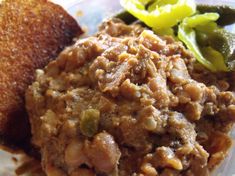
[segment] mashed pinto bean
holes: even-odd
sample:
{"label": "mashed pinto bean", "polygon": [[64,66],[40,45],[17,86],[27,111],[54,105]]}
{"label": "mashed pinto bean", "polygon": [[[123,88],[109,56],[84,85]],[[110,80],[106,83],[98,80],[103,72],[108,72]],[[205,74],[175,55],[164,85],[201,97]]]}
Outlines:
{"label": "mashed pinto bean", "polygon": [[[227,134],[235,119],[235,93],[229,90],[229,83],[224,75],[212,73],[197,65],[193,57],[180,42],[175,42],[171,37],[160,37],[138,25],[127,25],[116,19],[103,22],[98,33],[94,36],[77,41],[75,45],[64,50],[55,61],[51,62],[44,70],[38,70],[36,80],[29,88],[26,95],[26,100],[32,128],[33,143],[41,150],[42,158],[42,165],[47,175],[52,176],[96,175],[101,176],[203,176],[209,175],[210,171],[224,159],[231,144],[231,140]],[[222,82],[226,87],[221,88],[218,82]],[[208,77],[218,81],[207,81]],[[207,76],[202,77],[200,73]]]}

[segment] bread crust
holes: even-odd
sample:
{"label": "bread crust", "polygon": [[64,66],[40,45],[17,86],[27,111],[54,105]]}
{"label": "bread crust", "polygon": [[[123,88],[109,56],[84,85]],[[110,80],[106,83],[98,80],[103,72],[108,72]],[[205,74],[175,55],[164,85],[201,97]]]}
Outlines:
{"label": "bread crust", "polygon": [[44,67],[50,61],[55,58],[64,47],[71,44],[73,38],[80,35],[83,32],[77,23],[63,8],[46,0],[4,0],[0,6],[0,137],[2,143],[8,143],[20,145],[29,140],[30,134],[30,127],[26,111],[24,105],[24,96],[26,88],[31,84],[34,79],[34,75],[35,69]]}

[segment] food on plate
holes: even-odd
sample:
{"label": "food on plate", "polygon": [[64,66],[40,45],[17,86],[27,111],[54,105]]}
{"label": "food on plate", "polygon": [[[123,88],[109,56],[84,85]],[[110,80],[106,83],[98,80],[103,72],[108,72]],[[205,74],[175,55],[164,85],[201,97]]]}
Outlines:
{"label": "food on plate", "polygon": [[[221,15],[220,24],[225,24],[234,23],[233,15],[235,10],[228,7],[221,7],[199,6],[196,8],[195,0],[177,0],[173,1],[169,0],[121,0],[122,6],[130,13],[150,27],[158,34],[172,35],[179,40],[181,40],[194,55],[197,60],[208,69],[214,72],[235,70],[235,34],[227,31],[220,26],[215,22]],[[228,21],[229,15],[232,17]]]}
{"label": "food on plate", "polygon": [[196,5],[194,0],[173,0],[175,1],[169,0],[120,0],[121,4],[123,7],[137,18],[142,21],[147,25],[155,29],[167,29],[167,28],[175,26],[178,22],[182,21],[185,17],[192,15],[196,12]]}
{"label": "food on plate", "polygon": [[235,12],[234,7],[231,7],[225,4],[226,5],[221,5],[219,6],[215,4],[216,5],[209,5],[203,4],[199,4],[198,6],[197,4],[197,9],[200,13],[215,12],[219,14],[220,16],[219,21],[218,19],[218,24],[223,25],[221,26],[232,24],[235,22]]}
{"label": "food on plate", "polygon": [[30,128],[26,111],[24,105],[24,97],[25,91],[29,84],[31,84],[34,78],[34,73],[37,68],[43,68],[50,60],[54,59],[61,50],[72,42],[73,37],[79,36],[82,32],[81,29],[73,18],[61,7],[45,0],[4,0],[0,6],[0,137],[0,141],[19,145],[25,142],[30,137]]}
{"label": "food on plate", "polygon": [[42,159],[42,166],[46,174],[50,176],[78,176],[82,175],[113,176],[181,176],[204,176],[209,175],[212,169],[222,161],[226,155],[231,144],[231,140],[227,134],[235,121],[235,98],[231,83],[231,72],[212,72],[198,62],[192,53],[179,41],[170,36],[160,36],[155,34],[150,30],[137,24],[127,25],[117,18],[104,22],[101,26],[99,32],[95,35],[78,41],[72,46],[67,48],[59,55],[57,59],[49,63],[45,68],[36,71],[36,80],[28,89],[26,95],[26,104],[32,129],[32,143],[41,151]]}

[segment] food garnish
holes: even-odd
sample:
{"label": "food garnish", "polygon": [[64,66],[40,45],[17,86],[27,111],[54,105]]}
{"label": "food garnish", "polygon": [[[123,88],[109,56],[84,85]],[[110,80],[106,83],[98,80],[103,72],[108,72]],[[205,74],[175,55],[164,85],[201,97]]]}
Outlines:
{"label": "food garnish", "polygon": [[175,26],[175,25],[186,17],[191,15],[195,13],[196,11],[196,5],[193,0],[161,0],[157,1],[145,0],[121,0],[121,3],[124,8],[137,18],[142,21],[147,25],[150,27],[154,28],[159,29],[167,28]]}
{"label": "food garnish", "polygon": [[[193,53],[198,62],[205,66],[208,70],[215,72],[225,72],[235,70],[235,57],[234,53],[235,45],[235,35],[227,31],[215,22],[223,15],[227,16],[225,8],[221,9],[204,6],[199,6],[199,8],[202,13],[196,10],[196,5],[195,1],[191,0],[147,0],[143,1],[139,0],[121,0],[122,6],[130,13],[149,27],[150,27],[159,35],[170,35],[178,39],[186,45],[189,50]],[[206,13],[207,7],[211,13]],[[218,13],[216,13],[216,9],[218,9]]]}
{"label": "food garnish", "polygon": [[[212,22],[215,21],[220,17],[217,13],[204,13],[206,14],[195,15],[191,17],[185,18],[181,24],[179,25],[178,32],[178,37],[187,47],[189,49],[192,51],[197,60],[207,68],[212,71],[227,71],[227,69],[225,65],[223,56],[217,51],[211,47],[205,47],[200,49],[197,43],[196,31],[197,27],[201,33],[201,35],[207,35],[206,31],[203,33],[201,29],[205,28],[208,25],[213,26],[217,26],[215,25],[217,24]],[[209,32],[211,33],[213,32],[210,27]],[[207,56],[206,58],[204,57]]]}

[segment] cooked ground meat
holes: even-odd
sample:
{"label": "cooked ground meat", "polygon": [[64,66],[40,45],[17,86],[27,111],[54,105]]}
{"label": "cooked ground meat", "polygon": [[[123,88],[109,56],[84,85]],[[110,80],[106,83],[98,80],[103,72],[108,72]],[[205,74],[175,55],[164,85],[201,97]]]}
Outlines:
{"label": "cooked ground meat", "polygon": [[27,107],[29,113],[33,137],[32,142],[41,150],[42,158],[42,165],[47,175],[52,176],[152,176],[206,176],[226,156],[228,149],[231,145],[231,140],[227,134],[235,120],[235,97],[234,92],[228,91],[230,85],[224,74],[211,73],[198,65],[193,57],[180,42],[176,42],[170,37],[160,37],[138,25],[126,25],[119,20],[113,19],[103,23],[98,33],[94,36],[77,41],[75,45],[64,50],[56,60],[51,62],[45,69],[37,71],[37,79],[29,88],[26,95]]}

